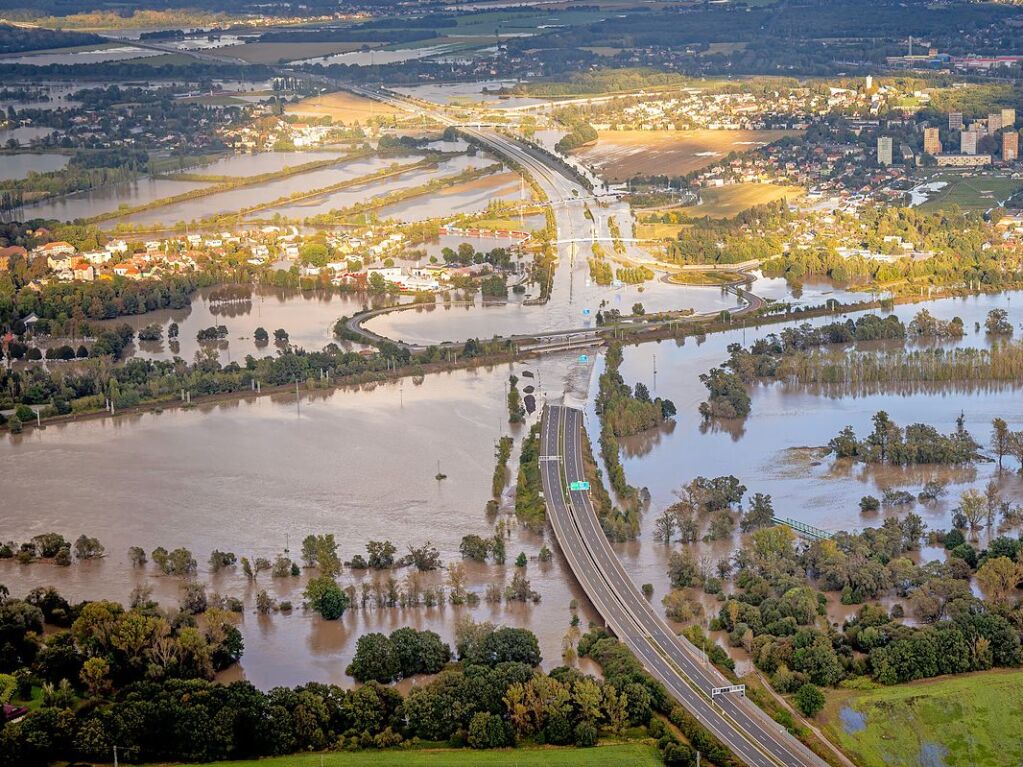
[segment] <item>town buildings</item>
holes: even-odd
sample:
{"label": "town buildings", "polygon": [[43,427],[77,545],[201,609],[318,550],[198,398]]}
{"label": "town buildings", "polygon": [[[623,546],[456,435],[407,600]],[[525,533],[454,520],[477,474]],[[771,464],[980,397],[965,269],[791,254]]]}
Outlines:
{"label": "town buildings", "polygon": [[885,136],[880,136],[877,140],[877,160],[880,165],[891,165],[893,161],[893,138]]}
{"label": "town buildings", "polygon": [[1015,130],[1002,132],[1002,159],[1006,162],[1012,162],[1017,160],[1019,156],[1019,135]]}

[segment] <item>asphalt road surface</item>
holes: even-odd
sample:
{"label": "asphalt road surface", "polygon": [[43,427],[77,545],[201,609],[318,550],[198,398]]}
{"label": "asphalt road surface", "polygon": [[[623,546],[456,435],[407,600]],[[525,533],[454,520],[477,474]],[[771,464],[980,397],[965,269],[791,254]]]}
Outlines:
{"label": "asphalt road surface", "polygon": [[570,567],[586,593],[611,630],[684,708],[750,767],[825,767],[825,763],[751,702],[735,693],[711,697],[712,689],[730,684],[687,639],[679,637],[656,613],[622,567],[599,524],[587,491],[568,491],[569,482],[585,481],[582,456],[583,414],[577,409],[550,404],[543,415],[541,435],[542,455],[540,467],[549,520]]}

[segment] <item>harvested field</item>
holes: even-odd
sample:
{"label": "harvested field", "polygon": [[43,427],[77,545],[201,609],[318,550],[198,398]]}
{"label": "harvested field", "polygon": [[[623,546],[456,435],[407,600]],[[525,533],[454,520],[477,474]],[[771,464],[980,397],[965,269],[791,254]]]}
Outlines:
{"label": "harvested field", "polygon": [[677,210],[693,217],[729,218],[751,207],[768,203],[784,198],[791,201],[803,196],[805,192],[801,187],[775,184],[744,183],[704,189],[700,191],[702,201],[700,205],[678,208]]}
{"label": "harvested field", "polygon": [[329,116],[336,122],[351,124],[357,121],[364,122],[372,117],[397,114],[398,110],[391,106],[344,91],[337,92],[309,98],[287,107],[287,113],[298,115]]}
{"label": "harvested field", "polygon": [[600,131],[596,144],[582,148],[575,153],[577,157],[596,169],[608,181],[619,182],[636,175],[683,175],[711,164],[732,152],[750,151],[790,135],[799,135],[799,131],[767,130],[759,131],[723,130],[658,131],[629,130],[625,131]]}

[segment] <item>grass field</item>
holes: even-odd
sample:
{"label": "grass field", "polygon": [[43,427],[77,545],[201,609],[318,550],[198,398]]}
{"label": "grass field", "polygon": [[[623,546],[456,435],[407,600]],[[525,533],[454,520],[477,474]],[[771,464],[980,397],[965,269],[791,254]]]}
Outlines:
{"label": "grass field", "polygon": [[586,749],[566,748],[525,748],[485,751],[462,749],[366,751],[351,753],[300,754],[255,760],[219,762],[192,767],[320,767],[322,758],[322,767],[626,767],[654,767],[663,764],[654,746],[638,744],[601,746]]}
{"label": "grass field", "polygon": [[586,163],[596,168],[602,177],[610,181],[619,182],[636,175],[682,175],[712,164],[731,152],[749,151],[789,135],[798,135],[797,131],[766,130],[760,131],[722,130],[661,131],[627,130],[627,131],[599,131],[597,144],[579,149],[575,154]]}
{"label": "grass field", "polygon": [[743,280],[745,276],[739,271],[716,270],[704,271],[688,270],[671,274],[667,280],[673,284],[692,286],[717,286],[726,285]]}
{"label": "grass field", "polygon": [[364,122],[371,117],[396,114],[398,110],[391,106],[344,91],[313,97],[288,106],[287,113],[298,115],[330,116],[335,122],[353,123],[357,121]]}
{"label": "grass field", "polygon": [[985,175],[953,173],[935,173],[926,180],[933,182],[946,182],[947,186],[931,196],[927,201],[920,205],[921,210],[936,210],[956,205],[964,210],[985,211],[1002,203],[1023,186],[1023,182],[1000,175]]}
{"label": "grass field", "polygon": [[987,767],[1017,767],[1023,760],[1023,740],[1020,736],[1020,722],[1023,717],[1023,671],[990,671],[867,691],[842,691],[830,693],[828,703],[821,716],[827,735],[848,753],[855,763],[863,767],[887,767],[891,765],[921,765],[925,767],[956,767],[960,765],[983,765]]}
{"label": "grass field", "polygon": [[364,47],[379,47],[380,43],[341,42],[288,43],[258,42],[226,47],[220,50],[225,54],[255,64],[275,64],[282,60],[289,61],[316,58],[360,50]]}

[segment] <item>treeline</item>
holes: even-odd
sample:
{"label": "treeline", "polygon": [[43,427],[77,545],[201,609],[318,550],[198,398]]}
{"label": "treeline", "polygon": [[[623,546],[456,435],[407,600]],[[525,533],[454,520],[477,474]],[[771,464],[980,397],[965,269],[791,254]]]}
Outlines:
{"label": "treeline", "polygon": [[780,380],[806,385],[820,385],[858,391],[868,391],[924,384],[962,384],[975,386],[990,383],[1017,386],[1023,379],[1023,343],[997,344],[990,349],[966,348],[882,351],[851,351],[836,352],[816,350],[785,355],[774,374]]}
{"label": "treeline", "polygon": [[838,458],[853,458],[863,462],[903,466],[925,464],[954,465],[973,462],[976,458],[979,445],[965,428],[963,416],[958,417],[956,431],[948,435],[940,434],[934,427],[919,423],[911,424],[904,429],[896,424],[885,411],[878,411],[872,418],[873,430],[864,440],[858,440],[852,427],[848,426],[828,442],[828,450]]}
{"label": "treeline", "polygon": [[598,393],[595,406],[601,425],[599,441],[601,454],[611,487],[624,509],[615,508],[600,520],[604,532],[618,540],[634,539],[639,529],[639,513],[642,502],[641,491],[628,484],[621,461],[618,440],[658,426],[676,414],[675,406],[670,400],[658,398],[652,399],[645,384],[637,383],[634,389],[626,384],[619,371],[623,358],[621,343],[614,343],[609,348],[604,361],[605,367],[598,380]]}
{"label": "treeline", "polygon": [[[138,762],[162,762],[246,759],[319,750],[354,751],[385,748],[427,741],[480,749],[506,747],[521,743],[593,746],[601,736],[622,737],[630,727],[647,727],[655,710],[667,710],[666,695],[613,639],[586,636],[586,650],[607,665],[606,678],[600,681],[563,666],[546,675],[538,667],[542,659],[536,637],[529,631],[464,620],[457,625],[454,653],[430,632],[400,629],[387,636],[369,633],[361,638],[350,669],[368,681],[354,690],[316,683],[261,692],[246,681],[222,685],[208,681],[216,668],[235,662],[241,653],[241,636],[222,610],[211,607],[196,615],[181,613],[169,621],[144,594],[130,610],[106,601],[71,606],[52,590],[36,589],[25,601],[5,597],[0,603],[0,629],[6,642],[1,671],[14,671],[13,701],[27,701],[42,683],[42,702],[20,721],[6,724],[0,732],[0,766],[41,767],[54,761],[103,760],[115,746]],[[423,667],[441,669],[436,678],[404,694],[375,680],[406,669],[414,672]],[[673,765],[692,765],[691,752],[657,722],[650,732],[679,754]],[[728,753],[696,727],[693,736],[715,750],[717,764],[731,764]],[[66,615],[65,629],[43,633],[44,619]]]}
{"label": "treeline", "polygon": [[[213,283],[213,278],[207,272],[188,276],[169,276],[163,279],[137,281],[125,280],[61,283],[51,282],[38,291],[20,290],[13,307],[14,316],[24,317],[34,312],[41,319],[63,324],[70,320],[82,323],[128,315],[141,314],[163,308],[182,309],[191,303],[190,295],[197,289]],[[49,332],[51,328],[49,322],[40,327],[37,322],[37,332]],[[10,320],[11,316],[4,316],[2,302],[0,302],[0,320]]]}
{"label": "treeline", "polygon": [[586,121],[581,119],[571,122],[568,126],[569,132],[556,143],[555,147],[558,152],[565,153],[585,145],[596,141],[598,137],[597,131]]}
{"label": "treeline", "polygon": [[[52,370],[33,365],[22,369],[0,370],[0,397],[7,407],[20,403],[42,405],[41,417],[101,410],[109,400],[119,410],[149,403],[178,401],[182,389],[194,397],[250,391],[258,386],[280,386],[302,381],[307,388],[327,387],[340,380],[356,381],[375,380],[403,368],[413,373],[426,365],[507,353],[511,348],[507,341],[482,341],[471,338],[455,356],[431,347],[413,356],[408,350],[387,342],[381,343],[380,354],[368,357],[356,352],[346,352],[331,343],[321,351],[308,352],[302,348],[289,347],[278,350],[276,355],[257,359],[249,354],[241,363],[234,361],[224,366],[214,353],[190,364],[178,358],[171,360],[128,359],[124,364],[111,367],[100,358],[77,362],[72,366],[56,366]],[[133,336],[132,328],[126,326],[101,333],[88,352],[93,356],[118,356]]]}
{"label": "treeline", "polygon": [[540,474],[539,461],[542,447],[540,443],[540,424],[536,423],[531,428],[521,445],[516,485],[515,508],[516,516],[526,527],[535,532],[542,532],[546,524],[546,506],[543,496],[542,480]]}
{"label": "treeline", "polygon": [[699,376],[708,390],[708,399],[700,404],[699,409],[705,419],[746,417],[751,412],[751,403],[746,386],[759,378],[776,378],[788,358],[814,348],[826,345],[878,340],[905,339],[906,326],[894,314],[883,318],[878,315],[866,314],[854,320],[838,321],[815,327],[808,323],[786,328],[777,334],[773,333],[752,343],[748,349],[734,343],[728,346],[729,358],[724,364]]}
{"label": "treeline", "polygon": [[107,42],[105,38],[90,33],[62,31],[37,27],[18,27],[8,24],[0,24],[0,54],[7,54],[50,49],[101,44]]}

